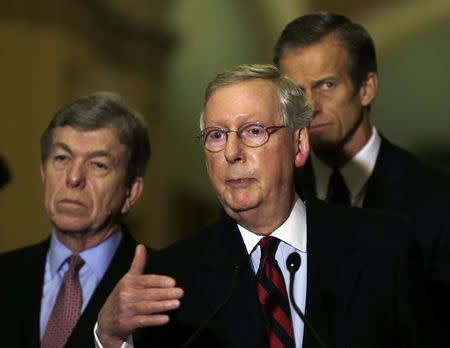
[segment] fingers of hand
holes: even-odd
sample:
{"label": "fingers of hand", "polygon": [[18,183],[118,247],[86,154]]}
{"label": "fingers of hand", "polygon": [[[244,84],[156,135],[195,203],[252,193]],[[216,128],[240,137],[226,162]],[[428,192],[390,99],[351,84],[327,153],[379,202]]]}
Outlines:
{"label": "fingers of hand", "polygon": [[140,328],[148,326],[153,326],[166,324],[169,320],[169,317],[164,312],[176,309],[180,304],[180,300],[165,300],[161,301],[147,301],[131,302],[124,304],[119,303],[119,305],[114,308],[113,318],[116,318],[116,323],[114,326],[119,329],[115,331],[126,332],[130,332],[137,328]]}
{"label": "fingers of hand", "polygon": [[128,273],[120,282],[121,286],[125,287],[136,288],[136,289],[141,288],[145,289],[148,288],[172,288],[177,284],[173,278],[167,276],[151,274],[137,275],[132,274]]}
{"label": "fingers of hand", "polygon": [[181,288],[145,288],[141,289],[135,289],[119,292],[119,302],[125,303],[129,302],[152,301],[156,301],[177,300],[181,298],[184,294]]}
{"label": "fingers of hand", "polygon": [[184,294],[182,288],[172,287],[159,287],[157,286],[166,284],[166,280],[161,278],[168,278],[174,283],[172,278],[150,275],[142,275],[137,277],[133,276],[132,279],[122,279],[115,291],[114,309],[116,318],[132,318],[145,315],[150,316],[178,308],[181,305],[179,300]]}
{"label": "fingers of hand", "polygon": [[178,308],[180,305],[180,301],[175,299],[175,300],[151,301],[144,301],[129,303],[126,310],[131,312],[129,313],[133,313],[133,316],[139,316],[144,315],[148,316],[157,315]]}
{"label": "fingers of hand", "polygon": [[154,315],[147,316],[149,315],[136,316],[129,318],[124,318],[120,324],[122,328],[126,328],[130,332],[131,332],[138,328],[142,328],[152,326],[159,326],[167,324],[169,321],[169,316],[164,314],[158,314]]}

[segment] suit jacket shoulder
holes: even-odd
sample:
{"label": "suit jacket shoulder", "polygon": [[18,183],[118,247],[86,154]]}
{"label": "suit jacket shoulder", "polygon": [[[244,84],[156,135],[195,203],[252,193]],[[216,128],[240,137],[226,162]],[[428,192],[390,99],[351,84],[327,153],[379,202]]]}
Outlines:
{"label": "suit jacket shoulder", "polygon": [[405,150],[391,143],[386,139],[383,136],[379,154],[377,158],[374,170],[368,182],[366,196],[364,203],[364,207],[383,209],[389,211],[409,214],[413,214],[423,209],[422,215],[428,216],[433,213],[429,205],[439,213],[446,207],[448,215],[449,204],[448,195],[450,192],[450,174],[447,172],[433,165],[424,162]]}
{"label": "suit jacket shoulder", "polygon": [[[40,319],[40,311],[45,263],[49,242],[49,238],[38,244],[2,254],[0,256],[0,270],[7,280],[7,286],[0,287],[0,298],[2,302],[3,317],[8,318],[0,327],[2,342],[6,346],[22,348],[40,347],[39,331]],[[137,243],[128,232],[124,230],[123,237],[115,254],[105,274],[93,294],[86,308],[67,342],[66,347],[94,347],[94,342],[92,332],[99,311],[107,297],[118,281],[128,270],[132,261]]]}
{"label": "suit jacket shoulder", "polygon": [[[450,178],[449,173],[421,161],[411,154],[382,138],[382,143],[374,171],[367,184],[367,188],[364,207],[374,208],[404,215],[411,219],[415,226],[416,234],[424,259],[427,272],[433,280],[433,285],[442,288],[438,292],[450,292],[450,275],[448,271],[450,267],[450,221],[448,217],[450,213]],[[450,302],[447,307],[450,311]]]}
{"label": "suit jacket shoulder", "polygon": [[[431,336],[430,332],[433,315],[429,308],[429,292],[425,284],[422,260],[410,222],[402,217],[366,209],[332,206],[317,200],[307,201],[308,223],[308,274],[306,315],[328,343],[337,346],[372,347],[411,347],[430,346]],[[309,343],[313,342],[310,333],[305,331],[305,340]]]}
{"label": "suit jacket shoulder", "polygon": [[39,329],[41,298],[46,256],[49,244],[49,239],[40,243],[30,246],[7,252],[0,255],[0,271],[4,280],[4,284],[0,288],[0,298],[3,318],[9,318],[0,324],[0,334],[2,338],[2,344],[17,347],[39,347]]}

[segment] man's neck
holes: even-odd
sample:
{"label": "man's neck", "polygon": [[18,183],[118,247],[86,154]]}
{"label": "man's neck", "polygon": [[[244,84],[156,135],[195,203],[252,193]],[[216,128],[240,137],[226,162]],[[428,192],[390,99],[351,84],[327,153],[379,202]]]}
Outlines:
{"label": "man's neck", "polygon": [[295,204],[296,196],[294,192],[286,203],[281,202],[275,207],[268,207],[267,209],[259,208],[238,212],[229,212],[229,214],[237,223],[255,234],[264,236],[270,234],[283,224],[289,216]]}
{"label": "man's neck", "polygon": [[78,253],[86,249],[91,248],[99,244],[110,236],[116,231],[118,230],[118,225],[116,224],[104,229],[100,231],[81,231],[77,232],[73,231],[61,231],[55,228],[55,234],[59,241],[63,244],[74,253]]}
{"label": "man's neck", "polygon": [[319,149],[313,149],[316,156],[329,166],[333,168],[340,168],[353,158],[368,142],[372,134],[372,126],[368,119],[364,122],[363,122],[357,130],[352,133],[350,137],[346,139],[340,144],[333,148]]}

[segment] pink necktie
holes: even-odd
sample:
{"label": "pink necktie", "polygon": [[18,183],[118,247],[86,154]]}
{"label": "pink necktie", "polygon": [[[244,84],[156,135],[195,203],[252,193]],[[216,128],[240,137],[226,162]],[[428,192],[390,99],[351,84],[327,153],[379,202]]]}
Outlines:
{"label": "pink necktie", "polygon": [[79,280],[78,273],[84,262],[82,258],[78,255],[72,255],[69,259],[69,268],[64,275],[63,281],[60,288],[41,343],[41,348],[63,348],[78,320],[80,316],[82,297],[81,288]]}

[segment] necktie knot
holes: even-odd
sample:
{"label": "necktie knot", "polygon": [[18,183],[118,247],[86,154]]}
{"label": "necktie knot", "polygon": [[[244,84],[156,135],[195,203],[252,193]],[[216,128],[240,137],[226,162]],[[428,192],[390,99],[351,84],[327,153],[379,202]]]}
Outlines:
{"label": "necktie knot", "polygon": [[261,260],[263,260],[267,258],[267,257],[271,258],[275,256],[276,251],[280,242],[281,241],[277,238],[272,236],[265,236],[259,241],[258,245],[260,246],[261,252]]}
{"label": "necktie knot", "polygon": [[73,254],[73,255],[69,257],[68,261],[69,263],[69,267],[68,272],[71,273],[78,273],[81,268],[84,264],[85,263],[84,261],[79,254]]}
{"label": "necktie knot", "polygon": [[350,194],[348,188],[342,175],[338,169],[335,169],[330,177],[328,188],[327,198],[327,202],[340,205],[351,205],[350,198]]}

